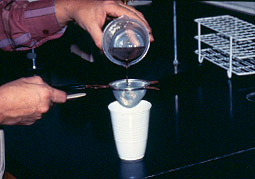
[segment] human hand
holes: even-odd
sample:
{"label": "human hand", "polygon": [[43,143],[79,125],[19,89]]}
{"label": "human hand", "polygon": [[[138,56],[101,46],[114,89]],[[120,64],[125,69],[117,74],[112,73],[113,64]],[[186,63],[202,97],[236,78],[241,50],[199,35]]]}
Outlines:
{"label": "human hand", "polygon": [[17,80],[10,82],[0,86],[0,125],[30,125],[34,123],[42,117],[42,114],[46,113],[52,105],[54,103],[64,103],[66,100],[66,93],[62,91],[53,88],[46,84],[39,76],[34,76],[36,77],[21,78]]}
{"label": "human hand", "polygon": [[154,40],[151,29],[148,23],[141,12],[138,11],[134,8],[126,5],[121,2],[122,1],[116,0],[62,0],[56,0],[55,6],[56,16],[60,25],[66,25],[70,21],[75,21],[81,27],[89,32],[95,43],[99,49],[102,49],[102,28],[105,23],[106,17],[115,17],[113,18],[119,17],[123,15],[127,15],[128,17],[136,19],[143,23],[147,29],[150,35],[150,40],[152,41]]}

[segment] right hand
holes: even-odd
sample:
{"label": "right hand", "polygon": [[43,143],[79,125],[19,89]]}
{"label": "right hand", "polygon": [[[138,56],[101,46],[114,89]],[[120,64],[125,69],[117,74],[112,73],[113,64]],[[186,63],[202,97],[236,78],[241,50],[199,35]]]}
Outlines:
{"label": "right hand", "polygon": [[148,23],[143,14],[134,8],[124,4],[119,0],[56,0],[55,7],[56,16],[59,23],[62,26],[66,25],[70,21],[75,21],[78,25],[89,33],[93,39],[98,48],[102,50],[102,28],[106,21],[107,17],[111,17],[116,18],[125,15],[129,17],[137,20],[144,24],[148,31],[150,36],[150,41],[154,41],[151,28]]}
{"label": "right hand", "polygon": [[10,82],[0,86],[0,125],[30,125],[34,123],[42,117],[42,114],[46,113],[52,105],[54,103],[62,103],[66,102],[66,93],[62,91],[55,89],[51,87],[42,80],[39,76],[34,76],[36,77],[21,78],[17,80]]}

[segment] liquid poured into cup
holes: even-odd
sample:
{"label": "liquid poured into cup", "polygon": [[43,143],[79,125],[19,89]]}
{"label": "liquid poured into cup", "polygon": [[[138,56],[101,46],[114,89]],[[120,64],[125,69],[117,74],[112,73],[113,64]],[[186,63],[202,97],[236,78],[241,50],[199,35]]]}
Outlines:
{"label": "liquid poured into cup", "polygon": [[130,63],[134,60],[135,60],[140,56],[141,56],[145,49],[145,47],[130,47],[128,48],[111,48],[109,51],[109,52],[112,56],[114,58],[120,61],[121,61],[126,64],[126,83],[128,86],[128,68]]}

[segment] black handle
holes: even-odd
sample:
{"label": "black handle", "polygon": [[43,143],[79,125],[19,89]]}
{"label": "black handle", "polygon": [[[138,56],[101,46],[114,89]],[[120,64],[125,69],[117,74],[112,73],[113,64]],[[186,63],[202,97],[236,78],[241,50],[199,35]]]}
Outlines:
{"label": "black handle", "polygon": [[86,85],[80,84],[70,84],[70,85],[54,86],[52,87],[66,92],[69,94],[72,93],[82,92],[86,89]]}

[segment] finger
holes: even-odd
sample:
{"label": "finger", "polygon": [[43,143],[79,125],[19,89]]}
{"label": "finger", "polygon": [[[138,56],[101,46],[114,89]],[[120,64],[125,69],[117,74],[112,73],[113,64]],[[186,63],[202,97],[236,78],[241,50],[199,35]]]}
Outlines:
{"label": "finger", "polygon": [[[144,24],[147,29],[149,33],[152,33],[152,31],[148,23],[145,19],[145,18],[138,15],[136,10],[134,10],[130,7],[125,6],[125,5],[120,3],[118,6],[116,4],[112,6],[106,6],[106,11],[107,15],[109,15],[115,17],[119,17],[123,15],[127,15],[128,17],[133,18],[139,21]],[[131,9],[133,10],[130,10]]]}
{"label": "finger", "polygon": [[35,117],[30,117],[26,119],[28,120],[21,121],[20,125],[32,125],[33,124],[42,118],[42,116],[33,116]]}
{"label": "finger", "polygon": [[103,33],[101,29],[98,25],[99,24],[91,24],[90,28],[87,29],[91,36],[97,47],[102,50],[102,37]]}
{"label": "finger", "polygon": [[51,88],[51,102],[56,103],[65,103],[66,101],[67,96],[66,92],[53,88]]}
{"label": "finger", "polygon": [[154,38],[152,34],[150,32],[149,37],[150,35],[150,41],[153,42],[154,40]]}
{"label": "finger", "polygon": [[24,125],[28,126],[33,124],[37,121],[33,120],[28,120],[30,121],[22,121],[17,124],[18,125]]}
{"label": "finger", "polygon": [[39,76],[32,76],[34,77],[29,77],[23,78],[23,82],[24,81],[28,83],[41,84],[45,84],[45,83],[41,77]]}
{"label": "finger", "polygon": [[[130,6],[126,5],[122,3],[119,4],[119,5],[130,10],[131,11],[132,11],[138,16],[139,16],[140,19],[141,17],[142,22],[146,23],[146,27],[148,30],[150,38],[150,41],[154,41],[154,38],[152,34],[152,30],[150,26],[149,25],[149,24],[142,13],[138,11],[134,8]],[[139,20],[138,18],[137,20]]]}
{"label": "finger", "polygon": [[34,115],[23,117],[22,117],[18,119],[17,119],[16,123],[12,124],[12,125],[16,124],[14,125],[31,125],[35,123],[36,121],[41,119],[42,117],[42,115],[40,114],[34,114]]}
{"label": "finger", "polygon": [[154,37],[153,37],[151,28],[146,20],[142,14],[143,13],[141,13],[137,11],[133,8],[120,3],[119,6],[120,8],[114,9],[116,8],[116,4],[113,11],[111,10],[113,9],[108,9],[107,14],[114,17],[118,17],[124,15],[124,14],[131,18],[133,18],[139,21],[145,26],[148,31],[150,38],[151,43],[153,40],[154,42]]}
{"label": "finger", "polygon": [[140,17],[138,18],[140,18],[146,23],[149,25],[149,24],[142,13],[139,11],[138,11],[134,8],[130,6],[126,5],[122,3],[119,3],[119,5],[123,7],[128,9],[133,12],[138,16]]}

